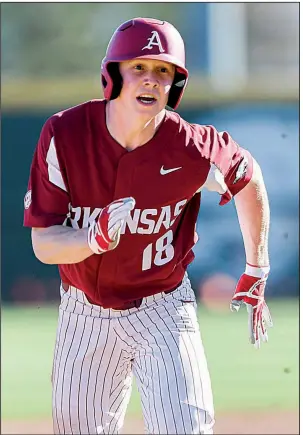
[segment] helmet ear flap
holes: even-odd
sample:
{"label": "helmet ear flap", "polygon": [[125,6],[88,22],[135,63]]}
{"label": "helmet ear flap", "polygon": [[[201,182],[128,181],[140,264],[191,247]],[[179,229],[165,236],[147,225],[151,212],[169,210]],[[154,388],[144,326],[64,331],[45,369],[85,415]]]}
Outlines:
{"label": "helmet ear flap", "polygon": [[178,71],[176,71],[169,95],[168,101],[167,105],[173,109],[177,107],[180,100],[184,91],[187,82],[187,78],[185,74]]}
{"label": "helmet ear flap", "polygon": [[[116,99],[119,95],[121,91],[123,82],[122,77],[120,73],[119,67],[119,63],[115,62],[114,62],[107,64],[107,70],[110,77],[113,83],[112,90],[110,97],[110,100]],[[103,82],[103,78],[102,76],[102,80]]]}
{"label": "helmet ear flap", "polygon": [[108,84],[108,83],[104,75],[102,74],[101,76],[103,88],[106,88]]}
{"label": "helmet ear flap", "polygon": [[183,89],[186,83],[186,76],[184,74],[177,71],[176,71],[173,83],[173,86]]}

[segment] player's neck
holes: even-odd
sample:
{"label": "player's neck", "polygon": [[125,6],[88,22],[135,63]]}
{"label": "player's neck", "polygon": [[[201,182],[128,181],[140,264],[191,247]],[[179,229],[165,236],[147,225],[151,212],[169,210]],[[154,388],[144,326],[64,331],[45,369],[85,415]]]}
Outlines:
{"label": "player's neck", "polygon": [[147,121],[141,121],[135,118],[136,117],[125,116],[125,111],[119,111],[119,108],[114,103],[114,101],[111,101],[106,104],[106,122],[107,128],[111,136],[123,147],[130,151],[147,143],[154,135],[160,126],[165,116],[165,110],[161,111],[157,116]]}

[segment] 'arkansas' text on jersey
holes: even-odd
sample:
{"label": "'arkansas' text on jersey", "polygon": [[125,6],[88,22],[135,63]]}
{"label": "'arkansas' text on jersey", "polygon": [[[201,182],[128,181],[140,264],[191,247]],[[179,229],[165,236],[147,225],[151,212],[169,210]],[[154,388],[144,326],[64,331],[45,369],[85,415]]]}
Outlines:
{"label": "'arkansas' text on jersey", "polygon": [[203,126],[186,122],[175,112],[166,111],[165,117],[155,136],[146,144],[130,152],[123,147],[110,135],[106,126],[106,100],[93,100],[56,114],[47,120],[42,130],[32,163],[27,192],[31,190],[31,202],[26,197],[24,215],[24,225],[31,227],[46,227],[65,224],[77,229],[88,226],[98,215],[101,209],[114,200],[125,197],[133,197],[136,201],[136,207],[122,229],[119,244],[114,250],[100,255],[95,254],[78,263],[59,265],[59,272],[63,281],[84,291],[91,302],[106,308],[118,306],[124,302],[175,288],[182,280],[187,267],[194,257],[192,250],[195,243],[195,228],[200,206],[201,188],[205,186],[221,195],[221,205],[225,203],[246,186],[252,175],[252,159],[249,152],[240,147],[227,132],[219,132],[212,126]]}

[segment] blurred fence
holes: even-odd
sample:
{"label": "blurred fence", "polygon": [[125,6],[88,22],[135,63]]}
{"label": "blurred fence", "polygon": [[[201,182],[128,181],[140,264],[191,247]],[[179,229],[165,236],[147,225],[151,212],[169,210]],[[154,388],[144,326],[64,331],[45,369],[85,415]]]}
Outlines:
{"label": "blurred fence", "polygon": [[[45,300],[57,298],[59,279],[56,266],[43,265],[36,260],[31,247],[30,230],[22,227],[23,215],[23,198],[26,190],[31,160],[41,128],[46,119],[55,112],[89,99],[102,97],[99,78],[100,63],[113,30],[122,22],[136,16],[147,16],[170,21],[179,29],[185,41],[190,79],[179,113],[191,122],[214,125],[218,130],[228,130],[239,144],[249,149],[261,165],[268,190],[271,207],[270,250],[272,271],[267,290],[272,296],[297,295],[299,290],[299,184],[299,3],[64,3],[1,3],[1,21],[2,137],[2,244],[2,296],[5,301]],[[222,208],[217,205],[218,199],[214,194],[204,193],[198,225],[200,241],[195,249],[196,259],[189,269],[195,289],[212,275],[222,273],[235,280],[242,273],[244,265],[244,248],[234,206],[230,204]]]}

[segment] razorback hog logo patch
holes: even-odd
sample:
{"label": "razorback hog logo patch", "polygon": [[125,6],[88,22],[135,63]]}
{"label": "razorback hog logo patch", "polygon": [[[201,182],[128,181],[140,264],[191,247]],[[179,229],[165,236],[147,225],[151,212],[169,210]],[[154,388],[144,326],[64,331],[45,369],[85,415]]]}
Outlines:
{"label": "razorback hog logo patch", "polygon": [[234,179],[233,184],[237,183],[240,180],[244,177],[247,171],[248,167],[248,161],[246,157],[245,156],[239,166]]}
{"label": "razorback hog logo patch", "polygon": [[24,201],[24,207],[25,209],[29,209],[30,206],[32,201],[32,191],[30,190],[25,194]]}

